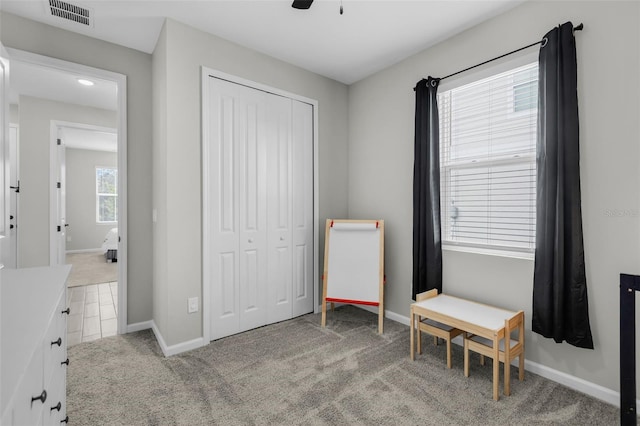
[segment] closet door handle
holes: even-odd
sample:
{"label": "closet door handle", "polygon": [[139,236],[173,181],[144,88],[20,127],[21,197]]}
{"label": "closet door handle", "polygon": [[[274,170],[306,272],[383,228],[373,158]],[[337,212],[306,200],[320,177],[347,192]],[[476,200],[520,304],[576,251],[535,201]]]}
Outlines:
{"label": "closet door handle", "polygon": [[61,346],[62,342],[62,340],[60,336],[56,341],[51,342],[51,346],[56,345]]}
{"label": "closet door handle", "polygon": [[69,359],[68,357],[65,361],[61,362],[61,365],[64,365],[69,366]]}
{"label": "closet door handle", "polygon": [[56,406],[51,407],[50,411],[51,411],[55,410],[60,411],[62,407],[61,402],[58,402]]}
{"label": "closet door handle", "polygon": [[38,396],[32,397],[31,400],[32,406],[33,404],[33,402],[39,400],[43,403],[45,402],[47,397],[47,393],[46,390],[43,390],[41,394]]}
{"label": "closet door handle", "polygon": [[64,423],[67,424],[69,420],[68,414],[65,418],[66,419],[61,420],[60,423]]}
{"label": "closet door handle", "polygon": [[65,310],[61,311],[61,314],[65,314],[69,315],[70,313],[70,309],[69,307]]}

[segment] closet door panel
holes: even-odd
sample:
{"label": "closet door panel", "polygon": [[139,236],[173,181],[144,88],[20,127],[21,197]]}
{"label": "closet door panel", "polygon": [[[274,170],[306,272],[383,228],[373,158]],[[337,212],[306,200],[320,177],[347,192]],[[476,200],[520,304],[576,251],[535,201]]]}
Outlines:
{"label": "closet door panel", "polygon": [[239,176],[239,205],[240,227],[239,242],[241,255],[240,270],[240,327],[242,331],[265,325],[267,321],[267,242],[266,197],[267,185],[266,178],[266,93],[238,86],[242,99],[238,113],[237,139]]}
{"label": "closet door panel", "polygon": [[267,172],[268,210],[267,220],[268,232],[268,318],[270,323],[292,318],[292,267],[291,228],[292,199],[291,134],[291,99],[273,95],[268,97],[268,142]]}
{"label": "closet door panel", "polygon": [[293,262],[293,316],[299,316],[313,311],[313,170],[313,109],[312,105],[293,100],[292,105],[292,198],[293,202],[292,219],[292,234],[294,251]]}
{"label": "closet door panel", "polygon": [[212,186],[210,220],[212,236],[211,241],[211,275],[212,279],[211,298],[212,313],[211,318],[211,338],[215,339],[239,332],[240,318],[239,300],[238,223],[239,219],[237,191],[238,185],[238,174],[236,165],[237,151],[235,142],[236,130],[237,95],[229,84],[212,78],[210,98],[211,111],[209,116],[210,140],[204,142],[210,144],[211,185]]}

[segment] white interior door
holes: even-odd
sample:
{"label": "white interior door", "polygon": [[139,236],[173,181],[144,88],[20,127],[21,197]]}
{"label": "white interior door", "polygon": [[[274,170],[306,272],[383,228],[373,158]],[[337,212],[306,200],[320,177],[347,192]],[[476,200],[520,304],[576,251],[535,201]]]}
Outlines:
{"label": "white interior door", "polygon": [[309,104],[292,100],[292,192],[293,210],[292,214],[293,278],[293,317],[314,311],[313,276],[313,146],[313,107]]}
{"label": "white interior door", "polygon": [[9,175],[9,97],[8,93],[9,87],[9,63],[8,56],[2,44],[0,42],[0,241],[0,264],[7,262],[9,239],[9,187],[8,183]]}
{"label": "white interior door", "polygon": [[292,149],[291,114],[291,99],[277,96],[270,96],[268,111],[268,169],[267,173],[268,189],[268,250],[269,256],[268,281],[269,323],[292,318],[292,240],[291,223],[292,201],[292,174],[291,153]]}
{"label": "white interior door", "polygon": [[19,129],[17,125],[10,124],[9,129],[9,166],[10,170],[9,177],[9,228],[7,234],[6,243],[3,239],[4,246],[2,252],[4,258],[2,262],[6,268],[14,269],[18,267],[17,250],[18,226],[19,168],[18,170],[19,161],[19,151],[18,147],[19,135]]}
{"label": "white interior door", "polygon": [[56,188],[57,221],[56,244],[56,265],[62,265],[66,263],[66,229],[67,225],[66,220],[66,153],[64,141],[64,132],[62,128],[59,128],[56,150],[57,160],[57,171],[56,169],[57,181],[52,183]]}
{"label": "white interior door", "polygon": [[203,213],[210,233],[205,240],[210,254],[205,262],[210,280],[210,336],[212,340],[313,311],[313,106],[220,79],[210,77],[208,81],[208,98],[207,133],[204,142],[207,146],[208,181],[204,186],[210,200],[208,210]]}
{"label": "white interior door", "polygon": [[212,256],[211,262],[213,285],[211,295],[211,338],[215,339],[266,324],[266,267],[267,263],[266,246],[266,159],[265,128],[266,94],[239,85],[212,78],[210,89],[210,127],[212,131],[209,139],[212,170],[211,174],[212,202],[211,214]]}
{"label": "white interior door", "polygon": [[267,183],[264,178],[266,171],[266,141],[265,130],[266,110],[265,93],[236,85],[238,95],[235,114],[235,143],[237,151],[237,168],[239,173],[237,198],[239,205],[239,247],[240,332],[264,325],[267,320],[266,292],[267,288],[266,275],[267,266],[266,213],[266,200]]}

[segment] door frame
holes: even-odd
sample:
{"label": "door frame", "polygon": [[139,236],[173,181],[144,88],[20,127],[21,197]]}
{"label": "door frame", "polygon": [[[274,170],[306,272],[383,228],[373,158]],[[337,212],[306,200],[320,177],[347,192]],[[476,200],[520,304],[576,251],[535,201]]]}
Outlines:
{"label": "door frame", "polygon": [[[117,109],[118,161],[118,232],[120,239],[118,250],[118,299],[117,334],[123,334],[127,332],[127,79],[126,75],[89,66],[37,54],[18,49],[6,48],[9,55],[9,60],[15,60],[31,64],[74,74],[80,74],[92,78],[107,80],[116,83],[117,89]],[[52,207],[50,202],[50,223],[52,215]],[[50,188],[54,188],[53,181],[50,181]],[[49,229],[54,232],[53,225]],[[50,247],[50,260],[52,255]]]}
{"label": "door frame", "polygon": [[212,201],[208,189],[212,169],[209,163],[210,147],[203,141],[208,140],[211,131],[209,127],[208,120],[210,109],[208,94],[211,77],[220,79],[248,87],[309,104],[313,106],[313,245],[313,304],[314,314],[319,312],[319,223],[318,140],[318,101],[313,99],[210,68],[202,66],[201,71],[201,114],[202,137],[201,141],[202,157],[202,275],[202,318],[203,344],[207,345],[210,341],[210,323],[211,311],[210,302],[212,281],[210,255],[210,237],[211,225],[208,219]]}

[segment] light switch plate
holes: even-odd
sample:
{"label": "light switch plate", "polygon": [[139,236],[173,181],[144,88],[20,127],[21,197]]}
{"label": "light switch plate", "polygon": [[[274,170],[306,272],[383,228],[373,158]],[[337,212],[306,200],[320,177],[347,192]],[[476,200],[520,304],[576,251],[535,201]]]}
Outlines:
{"label": "light switch plate", "polygon": [[188,313],[194,313],[198,312],[198,297],[191,297],[193,298],[188,298]]}

